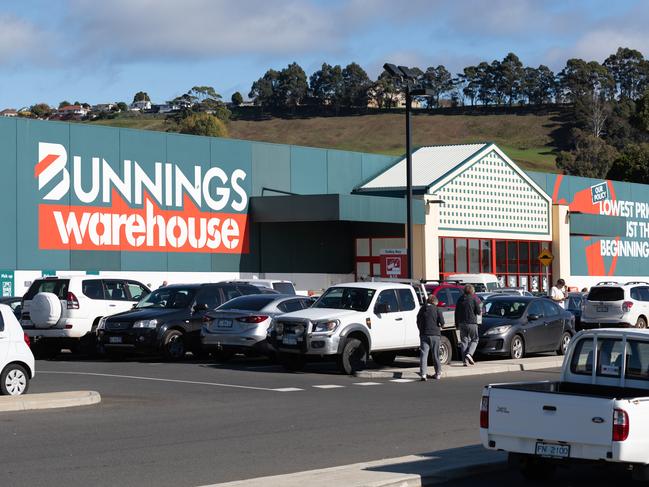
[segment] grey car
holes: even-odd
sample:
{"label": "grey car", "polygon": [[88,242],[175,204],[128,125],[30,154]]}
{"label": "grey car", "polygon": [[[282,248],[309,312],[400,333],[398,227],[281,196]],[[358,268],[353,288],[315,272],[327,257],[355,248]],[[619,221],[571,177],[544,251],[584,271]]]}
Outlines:
{"label": "grey car", "polygon": [[273,351],[268,345],[266,340],[268,328],[273,318],[284,313],[301,310],[309,307],[316,301],[312,298],[304,296],[273,294],[262,294],[237,297],[225,303],[207,314],[207,321],[201,329],[201,344],[203,349],[209,352],[219,361],[227,360],[237,353],[244,353],[248,355],[272,355]]}

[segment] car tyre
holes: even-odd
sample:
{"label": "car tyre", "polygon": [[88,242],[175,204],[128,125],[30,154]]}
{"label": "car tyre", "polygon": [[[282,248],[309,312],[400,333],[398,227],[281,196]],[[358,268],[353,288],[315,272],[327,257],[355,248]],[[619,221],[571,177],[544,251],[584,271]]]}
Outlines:
{"label": "car tyre", "polygon": [[29,374],[23,366],[18,364],[8,364],[0,375],[0,393],[3,395],[21,395],[27,392],[29,385]]}
{"label": "car tyre", "polygon": [[639,317],[638,318],[635,325],[636,328],[645,329],[647,328],[647,321],[643,316]]}
{"label": "car tyre", "polygon": [[390,366],[394,364],[397,355],[396,352],[376,352],[372,354],[372,358],[378,365],[383,366]]}
{"label": "car tyre", "polygon": [[510,343],[510,357],[513,359],[522,359],[525,355],[525,346],[523,338],[519,335],[514,335]]}
{"label": "car tyre", "polygon": [[561,341],[560,342],[559,347],[556,351],[557,355],[561,355],[559,356],[565,355],[566,352],[572,336],[569,332],[564,332],[561,337]]}
{"label": "car tyre", "polygon": [[166,360],[175,361],[183,359],[185,355],[186,350],[183,333],[177,330],[168,330],[163,337],[163,346],[162,348],[163,356]]}
{"label": "car tyre", "polygon": [[297,354],[286,353],[282,353],[278,355],[278,359],[282,366],[288,371],[293,372],[297,372],[303,370],[306,364],[306,359],[304,356]]}
{"label": "car tyre", "polygon": [[[441,365],[446,365],[450,363],[452,359],[453,352],[453,348],[451,343],[449,339],[445,336],[441,336],[439,348],[439,357]],[[433,363],[430,361],[429,359],[429,363]]]}
{"label": "car tyre", "polygon": [[338,357],[338,367],[342,374],[352,375],[356,372],[366,368],[368,357],[368,352],[366,346],[360,339],[355,338],[351,338],[346,341],[341,354]]}

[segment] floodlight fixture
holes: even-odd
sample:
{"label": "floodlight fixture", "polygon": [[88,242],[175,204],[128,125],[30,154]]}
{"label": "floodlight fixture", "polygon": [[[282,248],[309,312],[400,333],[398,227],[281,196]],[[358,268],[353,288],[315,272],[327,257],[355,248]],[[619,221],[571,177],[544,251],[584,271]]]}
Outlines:
{"label": "floodlight fixture", "polygon": [[404,78],[413,80],[417,77],[415,73],[409,67],[405,66],[398,66],[399,72],[400,70]]}
{"label": "floodlight fixture", "polygon": [[385,63],[383,67],[386,72],[391,76],[394,77],[398,77],[400,78],[404,76],[403,72],[399,70],[399,68],[394,64],[389,63]]}

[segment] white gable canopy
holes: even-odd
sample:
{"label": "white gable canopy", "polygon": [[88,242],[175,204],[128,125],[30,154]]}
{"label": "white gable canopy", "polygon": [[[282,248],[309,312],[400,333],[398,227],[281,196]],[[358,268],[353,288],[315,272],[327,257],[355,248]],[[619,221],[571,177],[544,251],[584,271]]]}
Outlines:
{"label": "white gable canopy", "polygon": [[[547,240],[551,238],[551,198],[508,157],[505,153],[492,143],[453,145],[426,147],[417,150],[412,154],[413,190],[419,194],[434,195],[436,200],[440,202],[438,228],[441,234],[476,237],[483,234],[485,238],[506,235],[510,238]],[[363,193],[403,195],[406,185],[406,162],[405,158],[357,188],[356,192]]]}

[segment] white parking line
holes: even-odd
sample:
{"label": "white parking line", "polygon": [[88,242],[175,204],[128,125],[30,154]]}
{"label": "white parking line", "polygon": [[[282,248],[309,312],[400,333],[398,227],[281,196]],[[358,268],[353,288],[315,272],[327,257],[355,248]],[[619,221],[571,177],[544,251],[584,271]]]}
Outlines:
{"label": "white parking line", "polygon": [[268,388],[219,383],[170,379],[147,377],[100,373],[82,372],[54,371],[39,371],[38,374],[78,375],[106,377],[142,380],[177,383],[196,385],[205,385],[209,386],[231,388],[266,391],[277,392],[286,392],[301,391],[304,389],[294,388]]}
{"label": "white parking line", "polygon": [[312,387],[322,389],[328,389],[343,388],[346,386],[340,385],[315,385]]}
{"label": "white parking line", "polygon": [[399,383],[406,383],[413,382],[416,380],[414,379],[407,379],[402,378],[398,379],[394,379],[390,380],[390,382]]}
{"label": "white parking line", "polygon": [[363,386],[370,386],[381,385],[381,383],[377,382],[362,382],[358,383],[354,383],[354,385]]}

